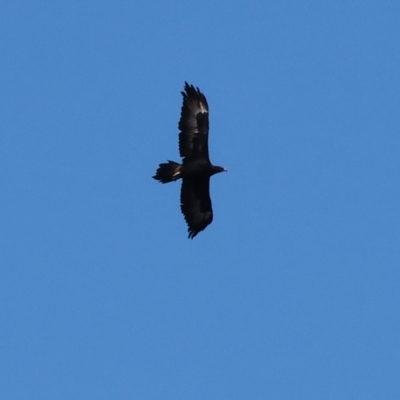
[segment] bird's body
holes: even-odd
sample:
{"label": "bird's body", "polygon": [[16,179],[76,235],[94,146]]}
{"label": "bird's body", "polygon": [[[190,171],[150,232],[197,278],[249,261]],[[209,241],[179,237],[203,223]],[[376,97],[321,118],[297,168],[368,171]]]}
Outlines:
{"label": "bird's body", "polygon": [[181,209],[188,226],[189,238],[194,238],[198,233],[206,228],[213,220],[212,204],[209,193],[209,187],[210,177],[215,174],[226,170],[222,167],[211,165],[208,152],[209,112],[206,98],[199,90],[186,82],[183,94],[183,102],[179,124],[179,149],[180,155],[183,159],[181,164],[173,161],[160,164],[153,178],[165,184],[182,178],[181,197]]}

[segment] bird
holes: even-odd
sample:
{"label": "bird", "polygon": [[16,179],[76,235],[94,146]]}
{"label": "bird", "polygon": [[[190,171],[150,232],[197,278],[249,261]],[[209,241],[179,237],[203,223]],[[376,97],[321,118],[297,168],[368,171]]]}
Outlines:
{"label": "bird", "polygon": [[165,163],[161,163],[152,178],[163,184],[182,179],[180,198],[180,208],[188,228],[188,238],[192,239],[212,223],[213,219],[212,203],[209,189],[211,176],[228,170],[220,166],[216,166],[211,163],[209,156],[208,142],[209,130],[209,109],[206,97],[199,89],[185,82],[184,89],[181,93],[183,97],[180,120],[178,125],[179,133],[179,152],[182,159],[181,163],[169,160]]}

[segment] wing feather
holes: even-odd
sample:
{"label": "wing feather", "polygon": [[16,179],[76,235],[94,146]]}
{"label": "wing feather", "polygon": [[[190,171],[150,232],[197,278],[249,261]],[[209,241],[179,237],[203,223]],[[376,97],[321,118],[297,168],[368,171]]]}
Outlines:
{"label": "wing feather", "polygon": [[181,111],[181,116],[178,127],[180,131],[179,136],[179,151],[181,157],[189,160],[198,159],[204,159],[209,160],[208,145],[209,123],[209,113],[207,101],[204,95],[200,91],[199,89],[185,82],[184,92],[182,92],[183,99],[183,103]]}
{"label": "wing feather", "polygon": [[212,222],[213,218],[212,204],[209,192],[210,176],[197,176],[199,177],[184,178],[182,182],[181,193],[181,210],[188,227],[189,238],[194,238],[198,233],[206,228]]}

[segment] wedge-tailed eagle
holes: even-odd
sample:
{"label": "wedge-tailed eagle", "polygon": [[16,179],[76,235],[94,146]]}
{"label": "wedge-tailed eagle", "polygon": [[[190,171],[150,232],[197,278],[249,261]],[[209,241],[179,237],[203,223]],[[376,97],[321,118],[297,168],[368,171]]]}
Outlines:
{"label": "wedge-tailed eagle", "polygon": [[209,158],[208,144],[209,124],[209,110],[206,98],[199,89],[185,82],[184,91],[182,92],[183,102],[179,124],[179,149],[180,155],[183,159],[181,163],[170,161],[160,164],[153,178],[164,184],[170,182],[182,179],[180,202],[181,211],[188,226],[188,237],[192,239],[201,231],[205,229],[213,220],[212,204],[209,191],[210,176],[227,170],[222,167],[212,165]]}

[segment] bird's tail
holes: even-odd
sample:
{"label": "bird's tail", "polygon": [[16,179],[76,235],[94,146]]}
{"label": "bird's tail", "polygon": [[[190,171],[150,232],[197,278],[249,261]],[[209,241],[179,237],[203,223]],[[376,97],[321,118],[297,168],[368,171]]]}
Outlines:
{"label": "bird's tail", "polygon": [[153,179],[157,180],[162,183],[166,183],[174,181],[180,178],[181,178],[181,164],[174,162],[169,160],[168,163],[161,163],[158,168],[155,175],[154,174]]}

